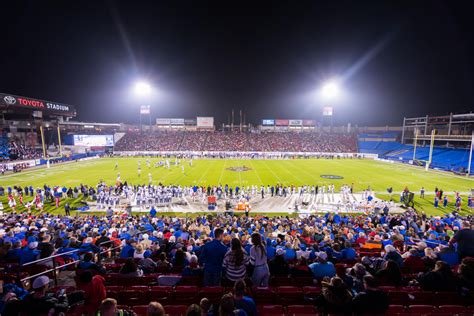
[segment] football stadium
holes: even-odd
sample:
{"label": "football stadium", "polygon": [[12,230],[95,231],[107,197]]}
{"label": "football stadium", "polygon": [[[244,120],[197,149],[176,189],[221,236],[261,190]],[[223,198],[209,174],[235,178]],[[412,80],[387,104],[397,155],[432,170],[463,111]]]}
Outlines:
{"label": "football stadium", "polygon": [[[309,2],[263,5],[250,14],[242,3],[232,14],[219,6],[209,4],[209,12],[194,4],[192,13],[183,4],[145,3],[141,6],[110,1],[79,10],[57,4],[11,4],[10,12],[26,12],[20,23],[6,16],[7,34],[21,48],[20,35],[44,46],[55,37],[65,50],[54,54],[0,53],[10,61],[0,85],[1,134],[0,141],[0,315],[322,315],[474,315],[474,120],[471,77],[452,75],[433,66],[465,69],[472,64],[472,57],[452,58],[473,52],[474,42],[461,36],[473,30],[472,21],[461,14],[462,6],[450,5],[457,28],[445,28],[432,21],[449,18],[437,1],[427,12],[413,4],[376,4],[377,12],[388,19],[379,25],[388,32],[371,46],[353,43],[349,36],[372,42],[369,30],[379,26],[370,13],[373,6],[349,4],[337,8]],[[38,16],[54,17],[71,24],[60,30],[48,25],[38,27],[33,35],[28,35]],[[311,39],[312,29],[327,30],[333,35],[348,32],[331,44],[323,35]],[[363,18],[352,12],[345,21],[334,21],[340,9],[362,9]],[[298,49],[290,52],[269,40],[278,32],[280,41],[291,43]],[[383,71],[395,61],[408,68],[404,74]],[[266,8],[273,7],[275,15],[265,21]],[[432,39],[420,43],[406,34]],[[35,78],[24,78],[22,74],[35,69]],[[359,46],[365,49],[360,58],[353,57]],[[322,53],[319,48],[331,51],[336,47],[343,53]],[[291,24],[300,29],[296,33],[286,28]],[[413,78],[416,89],[404,85]],[[431,56],[427,60],[416,58],[421,53]],[[268,60],[261,53],[260,48],[268,50]],[[299,62],[288,67],[283,60]],[[369,69],[377,64],[377,76]]]}

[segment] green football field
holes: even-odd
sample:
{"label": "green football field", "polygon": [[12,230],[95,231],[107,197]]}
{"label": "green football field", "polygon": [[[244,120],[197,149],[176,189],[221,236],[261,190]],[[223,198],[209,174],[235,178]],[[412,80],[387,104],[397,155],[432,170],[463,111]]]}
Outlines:
{"label": "green football field", "polygon": [[[462,192],[463,202],[463,213],[467,215],[467,198],[470,191],[474,186],[474,179],[434,171],[430,171],[410,166],[363,159],[302,159],[280,160],[237,160],[205,159],[193,160],[193,165],[189,166],[189,160],[180,160],[185,169],[183,174],[181,167],[172,164],[170,170],[163,167],[154,168],[154,163],[161,159],[155,158],[151,159],[151,168],[146,167],[146,158],[105,158],[80,162],[75,162],[34,170],[28,170],[15,174],[7,174],[0,178],[0,184],[4,187],[17,185],[38,187],[47,184],[51,186],[74,186],[82,184],[95,185],[101,180],[113,185],[119,172],[122,180],[132,184],[148,184],[150,172],[153,184],[207,185],[228,184],[232,186],[270,185],[279,183],[285,185],[320,185],[335,184],[337,191],[341,185],[353,183],[355,192],[360,192],[370,186],[379,198],[390,199],[386,189],[392,186],[394,191],[393,198],[398,201],[399,194],[406,186],[416,194],[415,203],[416,208],[429,214],[441,214],[453,210],[454,191]],[[436,186],[449,194],[450,202],[446,209],[433,207],[433,192]],[[420,187],[426,187],[425,199],[418,198]],[[333,175],[342,177],[342,179],[332,179],[322,178],[321,175]],[[141,177],[138,176],[138,161],[141,161]],[[3,207],[8,210],[7,198],[3,198]],[[46,205],[46,210],[55,211],[54,206]],[[246,169],[246,171],[235,171],[235,168]],[[114,169],[118,161],[118,170]],[[19,210],[25,209],[19,206]]]}

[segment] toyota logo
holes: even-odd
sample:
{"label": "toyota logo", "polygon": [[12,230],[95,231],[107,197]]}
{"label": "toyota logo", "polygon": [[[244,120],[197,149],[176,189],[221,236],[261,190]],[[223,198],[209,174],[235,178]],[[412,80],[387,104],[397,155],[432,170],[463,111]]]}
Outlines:
{"label": "toyota logo", "polygon": [[4,100],[7,105],[14,105],[16,103],[16,99],[12,96],[6,96],[5,95]]}

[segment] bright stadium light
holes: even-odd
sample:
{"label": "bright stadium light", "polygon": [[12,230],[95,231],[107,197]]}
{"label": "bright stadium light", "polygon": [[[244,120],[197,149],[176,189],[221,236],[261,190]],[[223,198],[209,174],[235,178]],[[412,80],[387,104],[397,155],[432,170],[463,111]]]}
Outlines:
{"label": "bright stadium light", "polygon": [[326,99],[334,99],[338,97],[340,93],[339,85],[334,81],[329,81],[323,85],[322,90],[321,88],[322,97]]}
{"label": "bright stadium light", "polygon": [[144,81],[140,81],[136,83],[134,88],[135,94],[137,94],[139,96],[145,96],[150,94],[152,89],[149,83],[148,83]]}

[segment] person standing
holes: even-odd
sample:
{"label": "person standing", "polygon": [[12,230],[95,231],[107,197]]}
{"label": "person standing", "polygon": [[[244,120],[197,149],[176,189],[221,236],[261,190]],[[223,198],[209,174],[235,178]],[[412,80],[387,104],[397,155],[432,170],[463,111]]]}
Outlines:
{"label": "person standing", "polygon": [[420,190],[420,198],[424,198],[425,196],[425,190],[423,186]]}
{"label": "person standing", "polygon": [[70,216],[70,207],[69,203],[66,202],[64,208],[65,208],[65,212],[66,216]]}
{"label": "person standing", "polygon": [[221,278],[222,274],[222,268],[224,257],[227,251],[227,247],[222,243],[223,231],[221,228],[216,228],[214,231],[214,240],[207,243],[203,246],[200,256],[200,263],[204,265],[204,277],[203,282],[204,286],[216,286],[220,285]]}
{"label": "person standing", "polygon": [[253,285],[267,287],[270,275],[267,260],[266,248],[262,240],[262,236],[257,231],[251,235],[252,246],[250,250],[250,262],[254,267],[252,277],[252,281]]}

